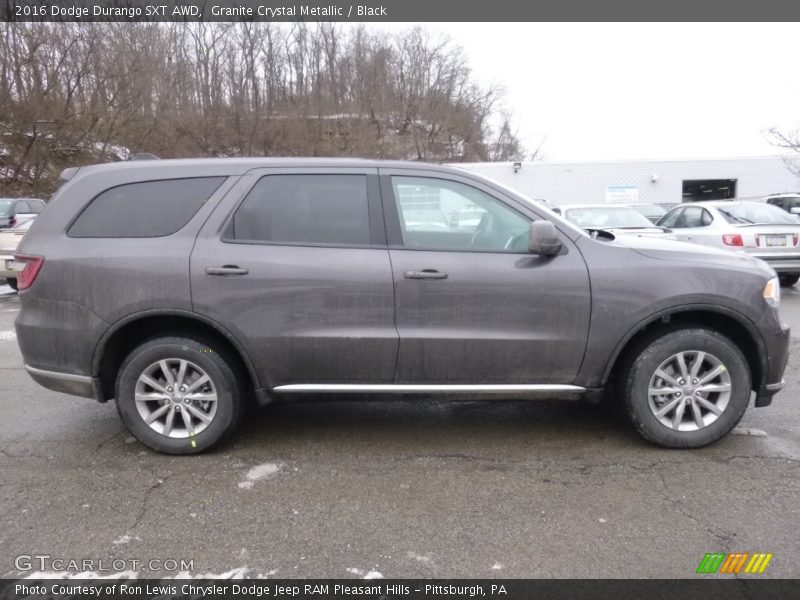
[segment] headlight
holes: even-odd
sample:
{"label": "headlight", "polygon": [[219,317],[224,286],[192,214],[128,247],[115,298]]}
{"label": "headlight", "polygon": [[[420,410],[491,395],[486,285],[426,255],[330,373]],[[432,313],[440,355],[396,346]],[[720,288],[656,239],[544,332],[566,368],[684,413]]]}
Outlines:
{"label": "headlight", "polygon": [[763,296],[769,305],[776,308],[778,307],[780,300],[780,286],[778,277],[774,277],[769,279],[764,288],[763,292]]}

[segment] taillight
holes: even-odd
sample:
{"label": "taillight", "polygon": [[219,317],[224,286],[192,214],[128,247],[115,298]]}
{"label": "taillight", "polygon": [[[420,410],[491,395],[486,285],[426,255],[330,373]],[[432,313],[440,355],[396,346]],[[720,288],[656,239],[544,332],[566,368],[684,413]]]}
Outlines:
{"label": "taillight", "polygon": [[725,245],[734,246],[740,246],[740,247],[744,246],[743,239],[741,234],[722,234],[722,240]]}
{"label": "taillight", "polygon": [[29,255],[15,254],[11,269],[17,272],[17,282],[19,290],[23,290],[32,286],[39,272],[44,261],[44,257]]}

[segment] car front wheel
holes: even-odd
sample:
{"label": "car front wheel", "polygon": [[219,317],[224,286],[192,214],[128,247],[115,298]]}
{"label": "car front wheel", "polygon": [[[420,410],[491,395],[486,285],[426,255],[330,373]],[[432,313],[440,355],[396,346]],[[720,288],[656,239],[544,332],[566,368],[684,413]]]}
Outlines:
{"label": "car front wheel", "polygon": [[231,360],[210,345],[192,338],[170,337],[150,340],[132,351],[124,361],[118,375],[116,386],[117,407],[122,420],[134,436],[146,445],[158,451],[171,454],[193,454],[209,449],[234,430],[238,423],[242,408],[242,395]]}
{"label": "car front wheel", "polygon": [[704,446],[720,439],[732,430],[744,414],[750,398],[751,378],[747,361],[736,345],[725,336],[715,331],[701,328],[684,328],[653,336],[644,342],[629,358],[623,374],[623,388],[626,410],[633,425],[644,438],[655,444],[670,448],[694,448]]}

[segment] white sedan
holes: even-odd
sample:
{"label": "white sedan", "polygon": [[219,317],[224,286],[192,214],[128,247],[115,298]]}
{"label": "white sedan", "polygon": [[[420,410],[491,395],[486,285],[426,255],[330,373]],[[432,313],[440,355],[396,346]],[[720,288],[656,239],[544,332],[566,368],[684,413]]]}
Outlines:
{"label": "white sedan", "polygon": [[672,229],[679,240],[747,253],[765,261],[777,272],[782,285],[794,285],[800,278],[800,223],[790,214],[774,206],[765,203],[738,201],[705,201],[685,204],[675,207],[659,220],[657,224]]}

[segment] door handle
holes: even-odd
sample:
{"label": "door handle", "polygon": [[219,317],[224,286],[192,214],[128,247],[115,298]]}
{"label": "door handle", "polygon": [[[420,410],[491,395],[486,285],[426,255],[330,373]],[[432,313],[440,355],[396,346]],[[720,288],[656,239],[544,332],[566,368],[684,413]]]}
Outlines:
{"label": "door handle", "polygon": [[235,265],[225,265],[220,267],[206,267],[205,270],[206,274],[211,275],[225,276],[234,275],[247,275],[249,272],[249,270],[245,268],[241,268]]}
{"label": "door handle", "polygon": [[446,279],[449,275],[446,273],[442,273],[432,269],[427,269],[420,271],[416,271],[412,270],[404,272],[404,278],[409,279],[438,280]]}

